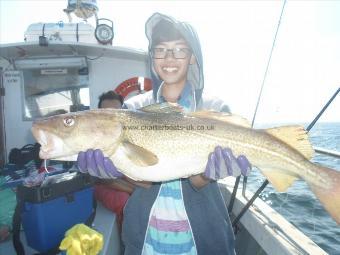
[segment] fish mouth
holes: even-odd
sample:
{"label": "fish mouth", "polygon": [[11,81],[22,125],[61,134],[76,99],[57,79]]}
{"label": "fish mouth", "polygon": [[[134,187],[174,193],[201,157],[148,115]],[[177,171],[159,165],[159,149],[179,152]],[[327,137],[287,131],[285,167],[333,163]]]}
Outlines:
{"label": "fish mouth", "polygon": [[34,137],[41,146],[40,149],[39,153],[39,157],[42,159],[49,159],[62,156],[62,148],[65,146],[62,146],[63,143],[60,138],[53,134],[49,132],[33,126],[32,129],[32,133]]}

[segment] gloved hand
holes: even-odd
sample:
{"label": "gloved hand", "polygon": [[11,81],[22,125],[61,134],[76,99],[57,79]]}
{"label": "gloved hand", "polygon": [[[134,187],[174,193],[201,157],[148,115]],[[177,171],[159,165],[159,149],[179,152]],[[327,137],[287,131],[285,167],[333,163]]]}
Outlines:
{"label": "gloved hand", "polygon": [[59,247],[60,250],[66,250],[67,255],[94,255],[98,254],[101,250],[103,246],[103,235],[98,232],[94,230],[83,224],[76,224],[70,229],[65,233],[65,237],[62,241]]}
{"label": "gloved hand", "polygon": [[109,178],[113,179],[122,177],[123,175],[124,174],[120,173],[109,158],[104,156],[101,150],[98,149],[94,150],[90,149],[85,152],[81,152],[78,154],[77,163],[79,170],[84,173],[88,173],[93,176],[101,178]]}
{"label": "gloved hand", "polygon": [[251,165],[248,160],[244,155],[241,155],[236,158],[233,154],[230,148],[224,148],[217,146],[213,152],[209,154],[208,161],[205,171],[203,174],[208,179],[216,180],[224,178],[228,176],[233,176],[235,177],[241,175],[248,176],[251,169]]}

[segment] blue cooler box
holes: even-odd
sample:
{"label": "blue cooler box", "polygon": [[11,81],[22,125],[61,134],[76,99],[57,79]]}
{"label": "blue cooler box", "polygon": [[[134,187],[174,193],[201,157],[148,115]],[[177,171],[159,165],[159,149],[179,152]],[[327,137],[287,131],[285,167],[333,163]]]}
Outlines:
{"label": "blue cooler box", "polygon": [[44,252],[59,245],[64,237],[66,231],[76,224],[81,223],[85,223],[91,215],[94,209],[94,203],[92,183],[88,175],[80,174],[70,180],[49,185],[46,187],[34,187],[28,188],[23,186],[18,188],[18,198],[24,201],[21,215],[22,223],[28,246],[40,252]]}

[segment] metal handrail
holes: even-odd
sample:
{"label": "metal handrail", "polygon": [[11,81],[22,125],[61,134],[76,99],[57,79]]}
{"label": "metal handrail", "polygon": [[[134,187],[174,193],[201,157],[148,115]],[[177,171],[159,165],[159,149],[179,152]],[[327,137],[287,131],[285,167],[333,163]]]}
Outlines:
{"label": "metal handrail", "polygon": [[326,155],[338,158],[340,158],[340,152],[338,151],[326,149],[319,147],[313,147],[315,151],[316,152],[320,154]]}

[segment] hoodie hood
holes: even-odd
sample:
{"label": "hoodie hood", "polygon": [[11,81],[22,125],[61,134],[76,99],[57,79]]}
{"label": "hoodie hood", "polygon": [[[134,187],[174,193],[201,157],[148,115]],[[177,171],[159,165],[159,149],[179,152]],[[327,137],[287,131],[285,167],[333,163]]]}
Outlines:
{"label": "hoodie hood", "polygon": [[153,30],[159,21],[165,20],[173,24],[181,34],[190,47],[196,59],[196,63],[190,65],[188,71],[187,80],[193,87],[196,101],[196,105],[201,101],[202,93],[204,87],[203,64],[202,54],[199,39],[196,32],[192,26],[188,23],[182,22],[177,21],[171,17],[158,13],[154,13],[147,21],[145,25],[145,32],[149,42],[149,61],[151,69],[151,76],[153,83],[153,97],[156,102],[157,97],[157,93],[161,85],[162,81],[157,74],[154,69],[151,54],[152,40],[152,36]]}

